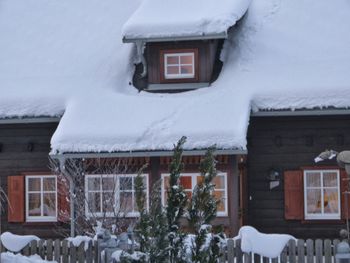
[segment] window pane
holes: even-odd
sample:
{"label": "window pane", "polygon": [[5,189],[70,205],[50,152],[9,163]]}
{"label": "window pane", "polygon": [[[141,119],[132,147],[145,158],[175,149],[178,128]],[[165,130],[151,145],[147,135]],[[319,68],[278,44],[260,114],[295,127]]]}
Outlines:
{"label": "window pane", "polygon": [[179,64],[179,57],[177,56],[167,56],[167,64]]}
{"label": "window pane", "polygon": [[222,176],[219,175],[215,177],[213,181],[213,182],[215,185],[215,189],[225,189],[225,178],[226,177]]}
{"label": "window pane", "polygon": [[99,177],[95,178],[88,178],[88,190],[93,191],[91,190],[97,191],[95,190],[100,190],[100,182],[101,178]]}
{"label": "window pane", "polygon": [[324,192],[324,213],[339,213],[338,208],[338,191],[335,189],[325,189]]}
{"label": "window pane", "polygon": [[37,178],[28,178],[28,190],[31,191],[41,191],[41,178],[39,177]]}
{"label": "window pane", "polygon": [[106,190],[113,191],[115,188],[116,184],[116,180],[112,177],[105,177],[103,178],[102,179],[102,190]]}
{"label": "window pane", "polygon": [[132,212],[133,210],[133,204],[132,197],[132,193],[128,192],[123,192],[125,193],[120,193],[120,212],[126,212],[124,213]]}
{"label": "window pane", "polygon": [[337,173],[331,172],[327,172],[323,174],[324,187],[337,187]]}
{"label": "window pane", "polygon": [[48,216],[55,217],[56,215],[56,194],[54,193],[47,193],[43,194],[43,216]]}
{"label": "window pane", "polygon": [[132,190],[132,177],[121,177],[120,180],[120,190]]}
{"label": "window pane", "polygon": [[103,201],[102,199],[103,205],[103,212],[113,212],[115,205],[115,200],[114,193],[103,193],[102,195]]}
{"label": "window pane", "polygon": [[29,208],[28,215],[31,216],[41,216],[41,195],[40,193],[36,193],[34,194],[30,194],[28,195],[29,203]]}
{"label": "window pane", "polygon": [[187,55],[185,56],[181,56],[181,61],[180,59],[181,64],[193,64],[193,56],[191,55]]}
{"label": "window pane", "polygon": [[181,176],[180,179],[180,184],[185,188],[183,189],[188,189],[192,190],[192,177],[190,176]]}
{"label": "window pane", "polygon": [[225,210],[225,199],[224,192],[222,191],[214,191],[214,195],[216,199],[220,201],[219,205],[218,203],[217,211],[220,212],[224,212]]}
{"label": "window pane", "polygon": [[190,66],[181,66],[181,74],[193,74],[193,68],[190,64]]}
{"label": "window pane", "polygon": [[321,187],[320,174],[321,173],[315,172],[310,172],[312,173],[307,173],[306,179],[306,183],[307,187]]}
{"label": "window pane", "polygon": [[88,208],[89,212],[95,213],[97,212],[101,212],[100,193],[88,193]]}
{"label": "window pane", "polygon": [[177,66],[167,66],[167,72],[165,73],[170,74],[179,74],[179,67]]}
{"label": "window pane", "polygon": [[48,178],[43,178],[43,190],[46,191],[56,191],[56,179],[52,177]]}
{"label": "window pane", "polygon": [[322,213],[321,212],[321,190],[317,189],[311,189],[307,190],[307,213],[312,214]]}
{"label": "window pane", "polygon": [[170,180],[169,176],[166,176],[163,178],[164,182],[164,188],[165,190],[169,188]]}

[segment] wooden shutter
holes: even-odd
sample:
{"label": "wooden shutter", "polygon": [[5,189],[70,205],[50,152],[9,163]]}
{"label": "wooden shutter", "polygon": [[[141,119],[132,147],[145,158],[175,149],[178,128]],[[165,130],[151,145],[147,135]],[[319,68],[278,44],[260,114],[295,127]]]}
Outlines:
{"label": "wooden shutter", "polygon": [[303,174],[301,170],[294,171],[284,171],[284,195],[285,201],[285,219],[290,220],[302,220],[304,216],[304,202],[303,179]]}
{"label": "wooden shutter", "polygon": [[69,200],[70,196],[69,191],[69,186],[68,181],[63,177],[65,176],[57,176],[57,184],[58,190],[57,188],[58,194],[58,221],[63,222],[69,222],[70,220],[70,204]]}
{"label": "wooden shutter", "polygon": [[8,222],[24,222],[25,216],[24,214],[25,210],[25,203],[24,201],[25,191],[24,176],[9,176],[8,179],[8,199],[9,203],[8,208]]}
{"label": "wooden shutter", "polygon": [[347,202],[346,201],[346,197],[347,197],[344,193],[349,191],[349,189],[348,185],[349,181],[347,179],[348,177],[346,171],[343,169],[341,169],[340,172],[340,182],[341,200],[341,217],[342,219],[346,219],[346,212],[348,211],[348,218],[350,218],[350,193],[348,196],[348,209],[346,207]]}

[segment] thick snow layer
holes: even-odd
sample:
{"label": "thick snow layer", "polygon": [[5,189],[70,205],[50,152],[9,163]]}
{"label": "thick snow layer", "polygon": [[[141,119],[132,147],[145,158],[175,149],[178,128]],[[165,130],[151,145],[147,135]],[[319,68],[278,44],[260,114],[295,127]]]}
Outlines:
{"label": "thick snow layer", "polygon": [[84,242],[84,249],[87,250],[89,245],[89,242],[93,240],[92,239],[91,237],[78,235],[79,236],[72,237],[68,237],[67,239],[73,246],[78,247],[79,247],[82,242]]}
{"label": "thick snow layer", "polygon": [[241,239],[241,248],[243,252],[248,253],[253,253],[258,254],[265,257],[271,258],[275,258],[279,256],[286,245],[288,244],[289,240],[295,239],[293,236],[284,234],[265,234],[258,232],[255,228],[248,226],[244,226],[240,228],[238,236],[234,239]]}
{"label": "thick snow layer", "polygon": [[251,1],[252,0],[220,0],[219,4],[217,0],[179,0],[175,1],[167,0],[144,0],[140,6],[127,22],[123,29],[123,36],[127,38],[149,38],[185,36],[197,36],[208,35],[227,32],[228,28],[234,25],[245,13]]}
{"label": "thick snow layer", "polygon": [[55,261],[50,261],[42,260],[40,256],[36,255],[34,255],[27,257],[20,254],[15,254],[8,252],[3,252],[5,253],[1,253],[1,262],[4,263],[58,263]]}
{"label": "thick snow layer", "polygon": [[[122,27],[139,6],[139,0],[122,1],[118,0],[80,0],[70,1],[2,0],[0,11],[0,117],[29,116],[55,116],[64,114],[51,142],[53,152],[85,152],[151,150],[169,150],[182,135],[189,137],[185,149],[204,148],[216,143],[219,148],[246,148],[246,134],[251,110],[272,109],[291,109],[336,107],[341,108],[350,106],[350,34],[348,34],[350,22],[350,5],[348,0],[253,0],[247,14],[230,34],[230,38],[225,43],[221,57],[224,63],[219,79],[208,88],[179,94],[155,94],[139,93],[129,84],[133,74],[134,49],[132,44],[122,44]],[[212,15],[206,29],[215,28],[218,32],[221,25],[225,28],[240,16],[232,11],[246,1],[223,1],[219,3],[207,0],[210,5],[199,4],[197,12],[185,13],[191,28],[196,19],[201,20]],[[151,23],[158,19],[171,18],[173,14],[167,14],[163,17],[155,16],[144,22]],[[138,12],[146,9],[150,0],[145,0]],[[219,12],[223,11],[220,22],[215,19]],[[176,1],[171,1],[167,6],[174,5]]]}
{"label": "thick snow layer", "polygon": [[37,241],[40,240],[37,236],[31,235],[23,235],[25,236],[17,235],[13,234],[9,232],[3,232],[5,233],[1,234],[1,241],[3,246],[8,250],[14,252],[18,252],[21,250],[32,241],[35,240]]}

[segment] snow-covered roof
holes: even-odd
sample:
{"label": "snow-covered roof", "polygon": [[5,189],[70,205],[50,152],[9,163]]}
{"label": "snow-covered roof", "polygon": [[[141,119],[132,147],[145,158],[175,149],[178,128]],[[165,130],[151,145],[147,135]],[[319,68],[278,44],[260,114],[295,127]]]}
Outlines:
{"label": "snow-covered roof", "polygon": [[[2,0],[0,12],[0,117],[29,116],[63,116],[51,142],[53,152],[65,152],[159,150],[169,150],[182,135],[188,136],[187,149],[201,149],[215,143],[222,149],[246,149],[246,134],[251,109],[294,109],[322,107],[350,107],[350,101],[350,36],[348,32],[350,6],[347,0],[307,0],[303,1],[287,0],[253,0],[247,14],[225,42],[221,58],[225,64],[218,79],[210,88],[176,94],[151,94],[144,92],[139,93],[131,85],[135,50],[133,44],[122,44],[122,27],[139,5],[139,0],[130,0],[126,2],[111,0],[40,1],[32,0]],[[162,0],[170,5],[173,1]]]}
{"label": "snow-covered roof", "polygon": [[229,28],[234,25],[245,13],[251,1],[252,0],[220,0],[220,3],[216,0],[179,0],[175,1],[153,0],[144,0],[139,7],[125,24],[123,28],[123,37],[126,39],[174,38],[178,37],[182,38],[204,37],[218,38],[218,35],[225,36]]}

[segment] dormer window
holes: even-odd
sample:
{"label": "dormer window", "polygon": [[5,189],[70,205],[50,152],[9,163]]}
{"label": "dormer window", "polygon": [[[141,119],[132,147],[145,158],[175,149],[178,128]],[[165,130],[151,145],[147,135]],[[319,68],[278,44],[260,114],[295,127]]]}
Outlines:
{"label": "dormer window", "polygon": [[160,50],[160,78],[161,82],[165,83],[184,82],[189,82],[198,81],[198,49],[188,49],[184,50],[180,49],[174,50]]}

